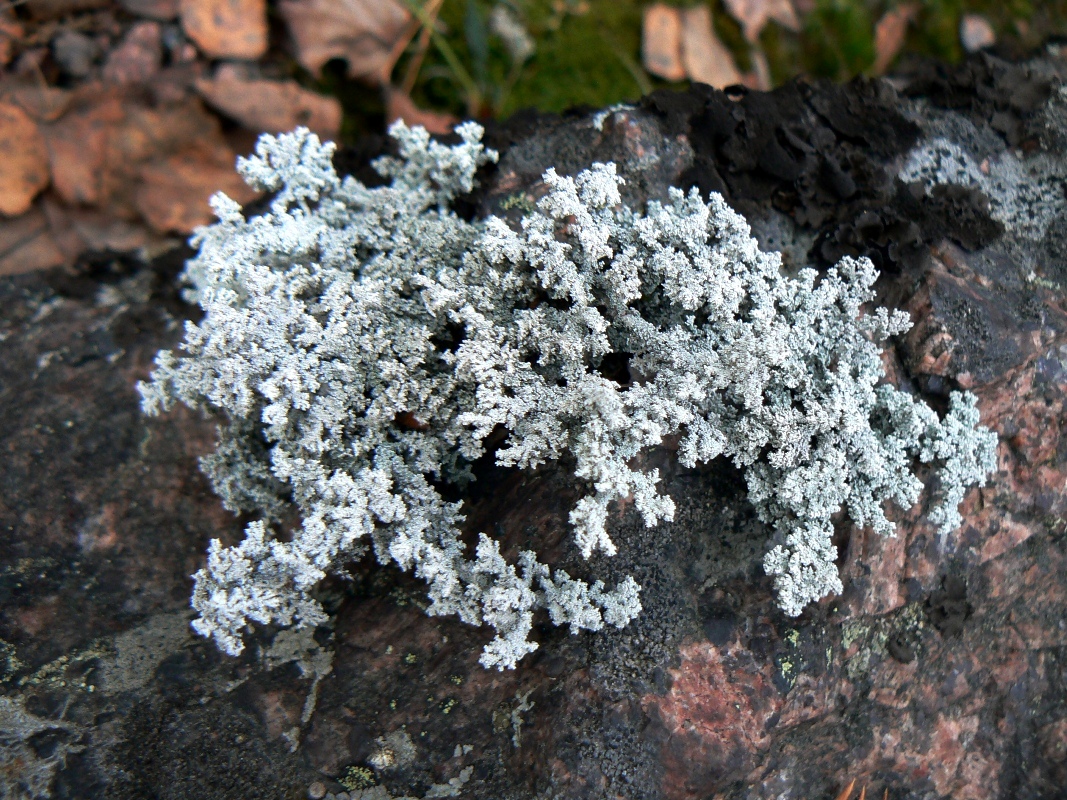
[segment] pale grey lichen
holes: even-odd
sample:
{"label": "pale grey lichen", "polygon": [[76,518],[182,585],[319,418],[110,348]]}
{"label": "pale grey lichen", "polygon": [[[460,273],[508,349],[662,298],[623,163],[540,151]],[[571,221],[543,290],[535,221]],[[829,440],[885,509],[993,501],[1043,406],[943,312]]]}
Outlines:
{"label": "pale grey lichen", "polygon": [[[1067,215],[1067,200],[1062,189],[1067,173],[1058,154],[1042,151],[1028,155],[1008,149],[979,161],[964,148],[944,136],[938,136],[923,141],[910,152],[897,175],[905,183],[919,182],[927,193],[937,186],[953,185],[980,190],[989,200],[991,217],[1024,239],[1039,241],[1044,237],[1051,222]],[[967,123],[960,122],[968,139],[978,139],[977,135]]]}
{"label": "pale grey lichen", "polygon": [[[855,523],[892,533],[881,506],[887,498],[909,506],[918,500],[922,484],[910,471],[916,458],[941,465],[941,498],[931,518],[945,530],[958,523],[956,507],[965,490],[994,468],[995,435],[978,426],[973,398],[957,394],[944,422],[927,405],[884,383],[878,345],[910,325],[904,313],[862,312],[877,274],[868,260],[845,259],[821,276],[807,268],[795,280],[782,275],[779,255],[760,252],[745,221],[719,197],[679,192],[639,214],[622,204],[614,164],[597,164],[573,178],[545,173],[545,195],[517,227],[495,217],[468,223],[447,208],[453,197],[472,188],[476,169],[496,155],[483,149],[477,124],[459,126],[460,145],[444,147],[418,128],[392,127],[400,155],[375,162],[390,184],[374,189],[335,174],[332,149],[307,131],[260,139],[255,156],[237,165],[251,186],[276,193],[269,211],[249,218],[223,194],[212,200],[219,220],[193,238],[200,251],[184,272],[205,318],[188,326],[181,356],[161,351],[151,381],[140,385],[145,410],[155,414],[177,400],[221,415],[220,446],[202,463],[228,508],[261,513],[235,548],[212,541],[207,567],[195,575],[196,629],[236,654],[248,622],[314,625],[326,616],[311,592],[322,578],[373,547],[377,560],[411,570],[429,584],[430,612],[496,628],[480,659],[485,666],[510,667],[538,646],[527,639],[536,608],[573,631],[625,626],[640,609],[638,584],[629,577],[611,590],[551,570],[526,551],[509,565],[495,540],[482,535],[471,560],[459,539],[460,509],[437,492],[439,482],[464,483],[492,431],[507,432],[496,463],[526,469],[551,461],[569,465],[584,493],[569,516],[582,555],[617,552],[606,526],[610,504],[628,498],[649,526],[673,518],[673,501],[657,491],[658,473],[634,467],[637,455],[670,439],[685,466],[727,456],[744,472],[752,504],[777,533],[765,563],[784,611],[795,616],[808,602],[839,590],[831,517],[843,507]],[[285,502],[296,503],[304,523],[286,539],[271,529]],[[630,380],[622,384],[599,372],[607,357],[628,360]]]}

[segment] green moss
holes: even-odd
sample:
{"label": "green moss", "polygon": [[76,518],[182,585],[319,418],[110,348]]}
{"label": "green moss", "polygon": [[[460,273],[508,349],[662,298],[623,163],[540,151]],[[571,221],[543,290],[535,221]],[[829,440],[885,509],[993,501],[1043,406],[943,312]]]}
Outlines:
{"label": "green moss", "polygon": [[875,56],[873,33],[875,21],[870,12],[863,4],[844,0],[820,0],[813,12],[804,18],[800,56],[806,69],[801,70],[816,76],[842,80],[862,72],[873,63]]}
{"label": "green moss", "polygon": [[[586,3],[570,3],[572,13],[559,13],[559,6],[545,0],[531,0],[514,4],[521,8],[527,28],[536,41],[536,52],[508,86],[512,65],[501,43],[492,34],[484,44],[479,41],[479,25],[470,23],[473,15],[486,19],[493,4],[482,0],[446,0],[440,16],[450,34],[447,40],[482,91],[482,112],[505,116],[527,106],[557,112],[576,105],[604,106],[638,98],[643,90],[639,68],[642,6],[638,3],[613,0],[592,0]],[[422,97],[431,104],[442,103],[457,110],[467,105],[463,86],[438,52],[429,57],[423,71]]]}
{"label": "green moss", "polygon": [[[536,44],[536,53],[523,65],[516,66],[487,22],[497,0],[444,0],[439,19],[439,38],[455,57],[451,62],[437,45],[428,51],[412,96],[418,106],[461,116],[505,117],[526,106],[555,113],[579,105],[602,107],[633,100],[656,87],[670,85],[646,73],[640,66],[643,0],[510,0],[505,4],[518,13]],[[875,59],[874,32],[878,19],[901,4],[902,0],[815,0],[813,10],[801,15],[802,31],[792,32],[770,21],[761,32],[759,44],[768,61],[775,85],[798,75],[843,80],[869,71]],[[959,41],[960,19],[969,12],[988,18],[1000,42],[1031,48],[1050,35],[1067,33],[1067,0],[924,0],[908,31],[901,56],[920,55],[956,62],[965,55]],[[352,141],[365,132],[380,132],[384,124],[384,107],[378,90],[345,78],[343,62],[330,62],[318,80],[293,67],[293,72],[304,84],[340,99],[345,111],[341,140]],[[709,0],[716,34],[730,50],[742,71],[752,70],[752,48],[720,0]],[[393,76],[399,82],[411,56],[410,47]],[[700,0],[680,0],[676,5],[696,5]]]}

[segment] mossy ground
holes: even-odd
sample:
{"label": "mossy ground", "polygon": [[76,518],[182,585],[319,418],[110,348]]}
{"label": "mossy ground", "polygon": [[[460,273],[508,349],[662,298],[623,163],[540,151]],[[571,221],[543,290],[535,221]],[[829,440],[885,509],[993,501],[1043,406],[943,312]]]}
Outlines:
{"label": "mossy ground", "polygon": [[[465,116],[506,117],[525,107],[556,113],[577,106],[603,107],[637,98],[655,88],[671,85],[645,72],[641,65],[642,0],[512,0],[506,4],[521,17],[537,48],[522,68],[515,69],[500,39],[490,32],[489,15],[497,0],[444,0],[439,17],[440,38],[456,57],[451,64],[439,46],[429,48],[412,95],[419,107]],[[799,32],[788,31],[771,21],[762,32],[758,45],[766,56],[775,86],[797,75],[840,80],[871,72],[875,57],[874,31],[879,18],[902,3],[895,0],[794,0],[802,23]],[[1067,0],[917,0],[918,8],[899,58],[904,59],[926,56],[953,62],[964,56],[958,33],[963,14],[980,13],[992,24],[999,45],[1020,52],[1035,47],[1050,36],[1067,35]],[[341,98],[347,112],[343,140],[382,130],[384,108],[376,90],[345,80],[342,63],[329,64],[317,87]],[[752,49],[720,0],[711,0],[715,30],[744,70],[750,69]],[[398,63],[397,75],[405,69],[407,56]]]}

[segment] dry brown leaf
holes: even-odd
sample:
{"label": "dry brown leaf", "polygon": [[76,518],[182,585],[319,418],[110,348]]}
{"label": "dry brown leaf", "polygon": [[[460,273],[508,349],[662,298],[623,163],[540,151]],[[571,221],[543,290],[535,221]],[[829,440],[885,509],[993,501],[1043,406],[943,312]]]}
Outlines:
{"label": "dry brown leaf", "polygon": [[119,7],[136,16],[162,22],[173,21],[179,15],[179,0],[118,0]]}
{"label": "dry brown leaf", "polygon": [[752,63],[751,84],[746,80],[745,84],[758,91],[769,91],[772,87],[772,79],[769,62],[763,50],[757,46],[753,50],[750,55]]}
{"label": "dry brown leaf", "polygon": [[25,4],[19,3],[29,10],[32,17],[36,20],[49,20],[68,16],[75,12],[104,7],[109,4],[109,0],[26,0]]}
{"label": "dry brown leaf", "polygon": [[92,209],[70,208],[51,201],[46,194],[42,205],[54,236],[58,228],[62,226],[76,236],[80,248],[72,257],[68,252],[68,263],[72,262],[77,255],[87,250],[122,252],[127,252],[160,245],[165,239],[153,233],[141,222],[118,219],[112,215],[98,212]]}
{"label": "dry brown leaf", "polygon": [[143,217],[156,232],[189,233],[196,225],[211,221],[211,214],[207,202],[215,189],[223,191],[242,204],[257,195],[241,181],[235,170],[236,154],[223,138],[217,117],[206,110],[198,99],[194,98],[176,106],[155,108],[139,105],[128,105],[128,122],[118,130],[109,143],[108,165],[112,167],[109,206],[118,215],[129,209],[134,215]]}
{"label": "dry brown leaf", "polygon": [[135,221],[143,217],[156,232],[188,232],[197,224],[210,221],[209,186],[229,192],[241,203],[255,196],[238,178],[234,170],[236,155],[224,140],[217,117],[205,109],[197,97],[174,105],[145,106],[135,90],[87,85],[77,89],[69,110],[62,118],[43,127],[49,149],[56,193],[70,206],[90,206],[112,218]]}
{"label": "dry brown leaf", "polygon": [[156,232],[190,233],[197,227],[213,221],[213,215],[207,201],[218,190],[244,205],[257,195],[243,182],[234,169],[235,157],[230,149],[220,143],[212,148],[195,145],[181,152],[170,154],[143,166],[140,171],[141,183],[135,193],[135,204],[141,215]]}
{"label": "dry brown leaf", "polygon": [[324,64],[331,59],[340,58],[347,62],[349,76],[381,82],[384,74],[393,64],[395,46],[413,32],[411,15],[397,0],[280,0],[279,12],[287,24],[295,45],[297,62],[315,75],[319,75]]}
{"label": "dry brown leaf", "polygon": [[792,0],[723,0],[727,10],[742,27],[745,38],[752,43],[756,42],[762,30],[770,19],[793,31],[799,31],[800,25]]}
{"label": "dry brown leaf", "polygon": [[994,44],[996,40],[995,32],[987,19],[979,14],[967,14],[962,17],[960,24],[960,36],[961,44],[967,52],[972,53]]}
{"label": "dry brown leaf", "polygon": [[872,68],[875,75],[883,75],[899,53],[904,43],[908,26],[915,17],[918,11],[918,5],[914,3],[906,3],[886,13],[877,23],[875,29],[874,43],[876,58]]}
{"label": "dry brown leaf", "polygon": [[125,119],[122,100],[117,93],[92,94],[87,89],[78,93],[78,97],[71,100],[71,108],[57,121],[42,128],[47,143],[53,182],[56,191],[65,202],[74,205],[94,205],[105,199],[104,186],[107,176],[108,139]]}
{"label": "dry brown leaf", "polygon": [[645,9],[643,19],[642,44],[642,58],[645,69],[652,74],[669,81],[679,81],[686,77],[686,72],[681,55],[682,25],[680,10],[661,3],[657,3]]}
{"label": "dry brown leaf", "polygon": [[4,101],[0,106],[0,215],[15,216],[25,213],[30,208],[34,198],[49,183],[49,160],[44,138],[36,122],[21,108]]}
{"label": "dry brown leaf", "polygon": [[47,220],[41,210],[35,207],[28,212],[14,219],[0,219],[0,276],[16,275],[57,266],[65,262],[65,257],[53,241]]}
{"label": "dry brown leaf", "polygon": [[713,32],[710,9],[704,5],[682,10],[682,59],[687,75],[691,80],[707,84],[720,89],[741,82],[741,75],[730,52]]}
{"label": "dry brown leaf", "polygon": [[267,52],[267,29],[266,0],[180,0],[180,16],[183,29],[204,55],[215,58],[258,59]]}
{"label": "dry brown leaf", "polygon": [[70,90],[50,87],[39,81],[27,82],[19,81],[6,84],[0,91],[0,100],[16,104],[38,122],[52,121],[59,118],[66,110],[69,104],[71,95]]}
{"label": "dry brown leaf", "polygon": [[143,224],[117,219],[112,215],[87,209],[71,208],[62,203],[54,193],[46,192],[25,215],[9,220],[0,220],[0,275],[12,275],[74,263],[79,255],[89,250],[121,252],[164,247],[168,240],[151,232]]}
{"label": "dry brown leaf", "polygon": [[10,62],[14,51],[14,45],[24,34],[24,28],[11,16],[9,11],[0,11],[0,67],[5,66]]}
{"label": "dry brown leaf", "polygon": [[245,80],[230,70],[220,70],[213,79],[201,79],[196,82],[196,89],[207,103],[226,116],[255,132],[277,133],[287,132],[301,124],[324,138],[336,138],[340,130],[342,115],[341,105],[336,98],[323,96],[305,89],[294,81]]}
{"label": "dry brown leaf", "polygon": [[459,120],[452,115],[429,111],[418,108],[408,95],[393,88],[386,88],[386,117],[389,124],[399,119],[403,119],[409,126],[420,125],[433,134],[443,135],[452,132],[453,127]]}
{"label": "dry brown leaf", "polygon": [[103,77],[105,81],[118,84],[146,83],[160,71],[163,54],[161,25],[157,22],[143,21],[133,25],[123,38],[122,42],[110,53],[103,69]]}
{"label": "dry brown leaf", "polygon": [[64,206],[53,193],[47,192],[40,197],[37,205],[43,212],[48,225],[49,232],[52,242],[63,255],[65,263],[70,264],[86,249],[86,244],[72,224]]}

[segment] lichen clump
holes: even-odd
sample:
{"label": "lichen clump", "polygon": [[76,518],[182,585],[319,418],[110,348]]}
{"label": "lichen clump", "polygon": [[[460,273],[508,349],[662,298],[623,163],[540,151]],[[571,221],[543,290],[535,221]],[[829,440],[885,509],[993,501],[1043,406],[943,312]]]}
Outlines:
{"label": "lichen clump", "polygon": [[[178,401],[219,414],[221,442],[203,466],[228,509],[260,513],[237,547],[211,543],[207,567],[195,575],[196,629],[235,654],[248,621],[308,625],[325,619],[312,591],[321,578],[372,548],[378,560],[412,571],[429,585],[430,614],[450,614],[497,630],[480,659],[485,666],[510,667],[538,646],[527,638],[536,608],[573,631],[625,626],[640,609],[639,587],[631,577],[611,589],[552,570],[524,551],[513,566],[501,557],[498,543],[483,534],[471,559],[459,538],[460,506],[444,501],[434,485],[465,483],[491,432],[506,431],[496,463],[526,469],[562,460],[585,491],[569,516],[582,555],[617,552],[606,526],[609,505],[628,497],[650,526],[672,518],[674,503],[657,489],[658,473],[630,467],[637,455],[674,437],[680,462],[690,466],[724,456],[743,470],[752,504],[777,533],[765,560],[783,610],[796,616],[807,603],[840,589],[830,517],[843,507],[854,522],[891,534],[882,501],[915,504],[922,486],[911,470],[916,458],[941,467],[941,494],[931,516],[944,531],[958,525],[958,500],[994,468],[995,435],[979,426],[973,396],[955,393],[944,421],[919,400],[884,383],[878,346],[910,325],[906,314],[877,309],[862,314],[877,273],[866,259],[846,259],[821,275],[809,268],[787,278],[778,254],[760,252],[746,222],[719,197],[672,190],[669,204],[650,203],[643,214],[623,205],[614,164],[596,164],[573,178],[544,173],[545,195],[517,227],[495,217],[468,223],[449,209],[450,200],[472,189],[476,169],[497,156],[480,145],[481,128],[470,122],[456,129],[463,142],[449,148],[398,122],[391,130],[400,154],[375,162],[390,184],[374,189],[335,174],[328,145],[305,130],[259,140],[255,154],[237,168],[252,187],[275,194],[268,212],[250,217],[223,194],[212,199],[219,222],[196,233],[198,252],[183,274],[205,315],[187,328],[182,355],[161,351],[151,381],[140,385],[145,410],[154,414]],[[296,503],[304,523],[284,540],[271,529],[285,503]],[[628,380],[614,381],[606,363],[627,363]]]}

